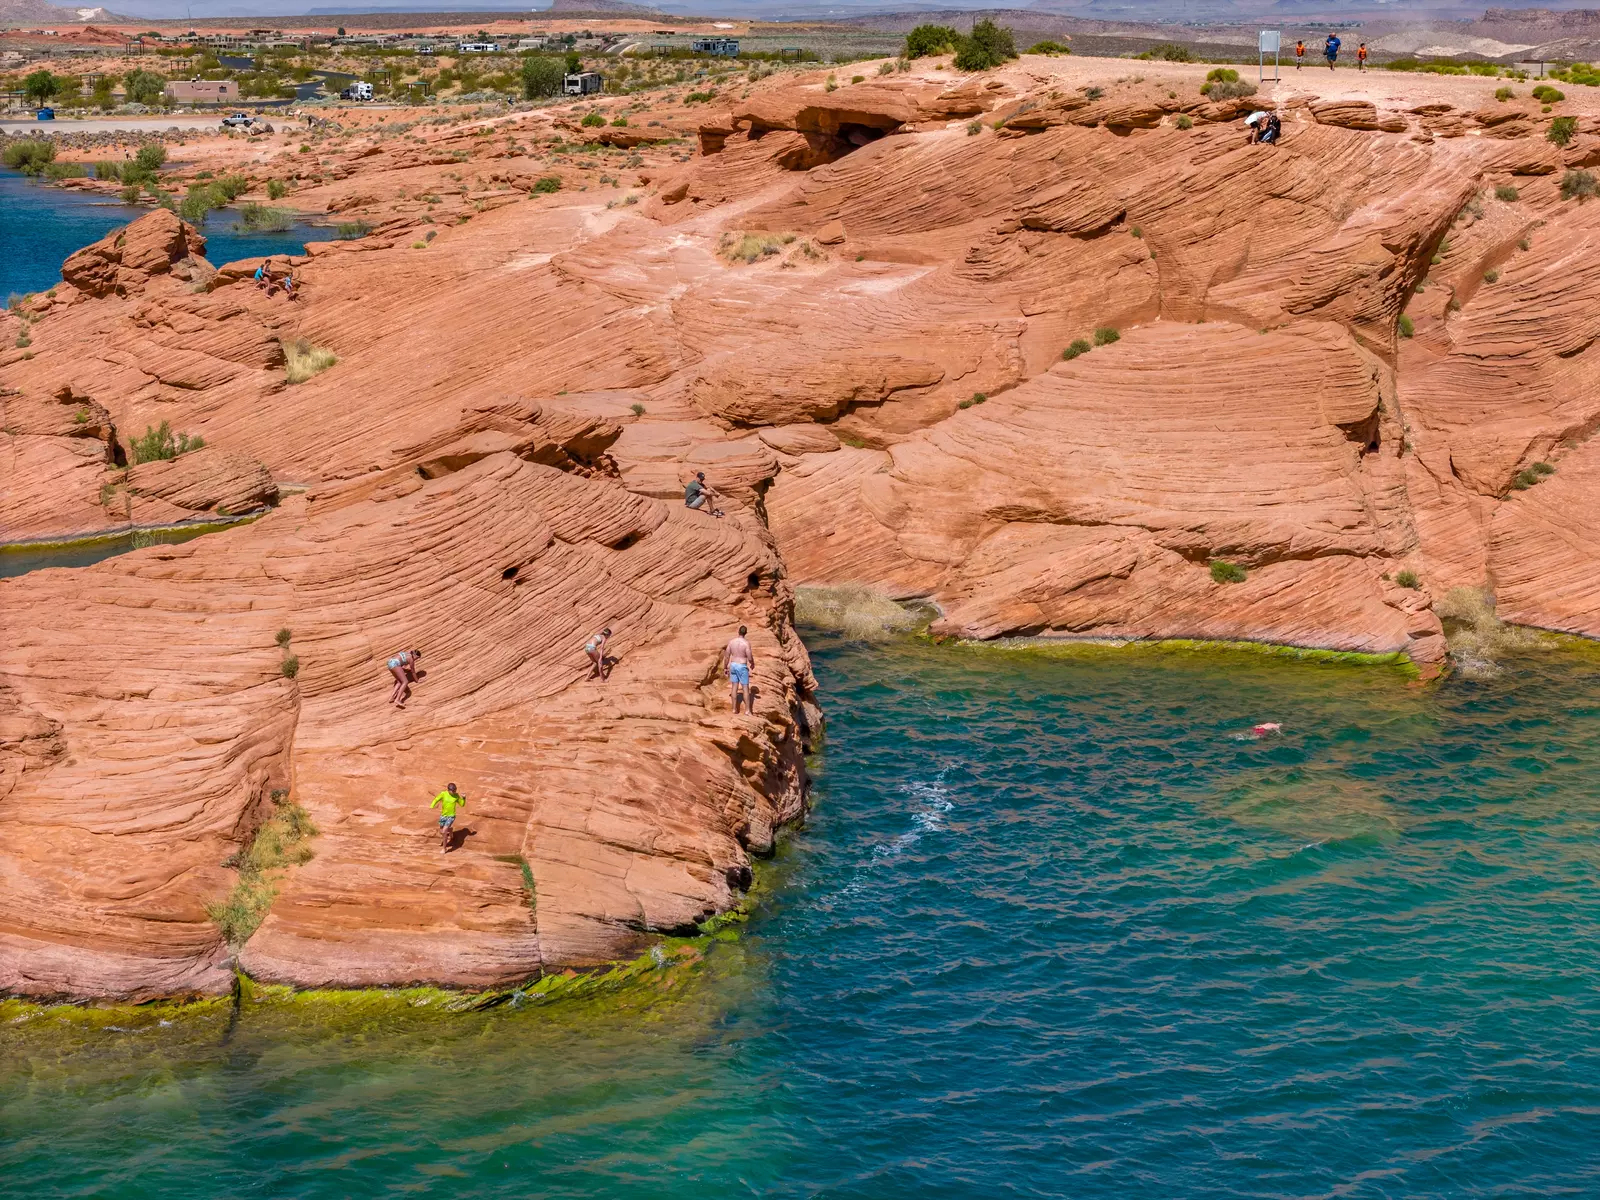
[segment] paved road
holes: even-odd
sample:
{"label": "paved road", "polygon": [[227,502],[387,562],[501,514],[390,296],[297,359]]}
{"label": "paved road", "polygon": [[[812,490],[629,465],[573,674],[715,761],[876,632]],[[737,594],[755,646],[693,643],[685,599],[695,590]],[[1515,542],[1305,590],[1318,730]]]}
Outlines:
{"label": "paved road", "polygon": [[219,129],[221,118],[227,114],[219,112],[216,116],[166,116],[97,118],[78,120],[57,119],[53,121],[19,120],[0,120],[0,129],[7,133],[24,132],[46,134],[117,132],[154,132],[176,127],[186,129]]}

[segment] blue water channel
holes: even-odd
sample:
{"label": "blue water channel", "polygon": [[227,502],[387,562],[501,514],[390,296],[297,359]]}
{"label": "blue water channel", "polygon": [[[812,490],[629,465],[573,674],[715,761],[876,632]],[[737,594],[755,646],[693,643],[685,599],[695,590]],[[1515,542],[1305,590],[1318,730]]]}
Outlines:
{"label": "blue water channel", "polygon": [[[149,206],[124,204],[114,196],[46,185],[14,171],[0,169],[0,303],[14,293],[23,294],[48,289],[61,281],[60,268],[65,257],[150,211]],[[336,234],[332,227],[298,223],[283,232],[251,232],[237,228],[237,215],[231,210],[214,210],[200,231],[207,240],[206,257],[214,264],[270,254],[301,254],[307,242],[331,239]]]}
{"label": "blue water channel", "polygon": [[[381,1000],[262,1003],[85,1025],[58,1014],[0,1010],[0,1173],[10,1194],[31,1197],[680,1197],[907,1198],[1483,1197],[1600,1196],[1600,659],[1582,647],[1530,652],[1493,677],[1417,687],[1398,670],[1277,660],[1253,654],[1104,649],[1063,656],[904,642],[868,645],[810,631],[829,722],[810,819],[760,873],[756,915],[740,937],[710,943],[701,966],[628,1000],[521,1005],[463,1014]],[[1283,735],[1256,740],[1249,727],[1281,721]]]}

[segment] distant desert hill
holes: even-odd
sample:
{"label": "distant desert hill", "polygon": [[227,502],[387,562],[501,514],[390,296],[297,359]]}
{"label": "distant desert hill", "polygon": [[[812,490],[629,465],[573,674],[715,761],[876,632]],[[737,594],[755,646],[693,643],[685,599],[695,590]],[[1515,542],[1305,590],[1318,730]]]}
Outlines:
{"label": "distant desert hill", "polygon": [[39,0],[0,0],[0,25],[30,24],[59,25],[111,20],[117,19],[116,15],[101,7],[64,7],[52,5]]}

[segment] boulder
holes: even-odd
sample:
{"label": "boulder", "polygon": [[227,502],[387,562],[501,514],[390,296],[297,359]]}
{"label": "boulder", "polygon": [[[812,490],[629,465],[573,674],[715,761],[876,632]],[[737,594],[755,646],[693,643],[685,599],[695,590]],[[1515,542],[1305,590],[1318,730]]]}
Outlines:
{"label": "boulder", "polygon": [[1343,98],[1313,102],[1308,106],[1317,123],[1361,130],[1378,130],[1379,120],[1375,105],[1371,101]]}
{"label": "boulder", "polygon": [[90,296],[125,295],[140,288],[153,276],[168,273],[185,260],[204,259],[205,238],[168,209],[156,209],[95,243],[74,253],[63,263],[62,274],[64,281]]}

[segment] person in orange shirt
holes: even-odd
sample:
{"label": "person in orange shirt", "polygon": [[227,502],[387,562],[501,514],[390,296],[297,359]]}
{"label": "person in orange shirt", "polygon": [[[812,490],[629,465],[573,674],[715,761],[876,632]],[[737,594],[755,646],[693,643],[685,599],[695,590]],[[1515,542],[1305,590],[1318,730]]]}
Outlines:
{"label": "person in orange shirt", "polygon": [[1298,40],[1295,49],[1295,62],[1296,70],[1299,70],[1302,64],[1305,53],[1305,44],[1303,40]]}
{"label": "person in orange shirt", "polygon": [[1357,53],[1358,71],[1364,71],[1368,55],[1367,45],[1363,42],[1359,44]]}

